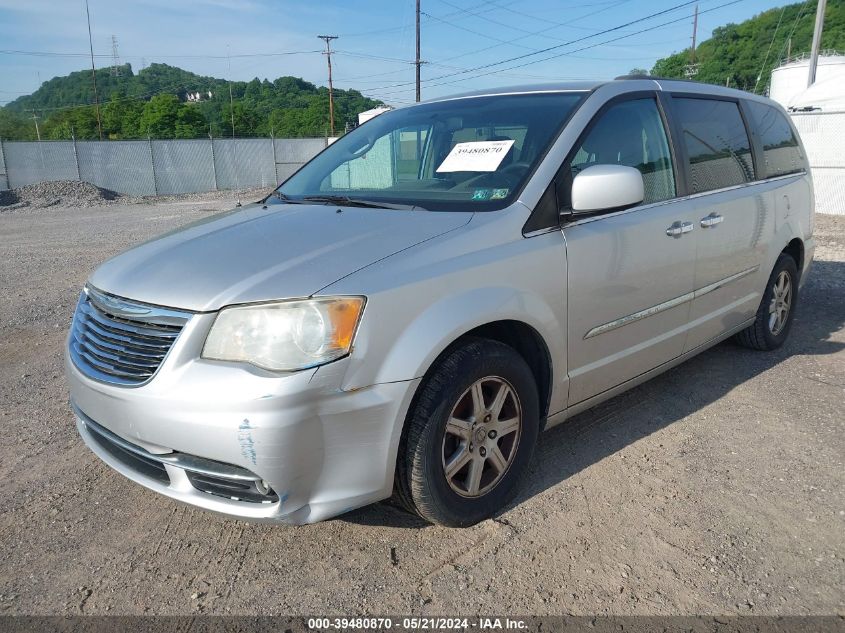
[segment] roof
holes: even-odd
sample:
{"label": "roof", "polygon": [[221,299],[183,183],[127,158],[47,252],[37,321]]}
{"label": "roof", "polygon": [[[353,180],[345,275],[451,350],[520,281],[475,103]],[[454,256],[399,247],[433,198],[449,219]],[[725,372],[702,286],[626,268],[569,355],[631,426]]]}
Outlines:
{"label": "roof", "polygon": [[540,84],[520,85],[483,89],[435,98],[425,101],[429,103],[457,99],[488,96],[552,92],[591,91],[604,85],[614,83],[629,82],[633,84],[640,84],[636,88],[698,93],[750,99],[769,102],[767,98],[744,91],[713,84],[702,83],[693,80],[669,79],[646,76],[625,76],[610,80],[553,82]]}

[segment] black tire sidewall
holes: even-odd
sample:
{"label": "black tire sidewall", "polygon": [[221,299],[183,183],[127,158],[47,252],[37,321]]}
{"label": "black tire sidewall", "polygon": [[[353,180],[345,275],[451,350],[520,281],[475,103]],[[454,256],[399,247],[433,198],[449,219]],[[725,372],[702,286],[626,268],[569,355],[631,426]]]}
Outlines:
{"label": "black tire sidewall", "polygon": [[[524,359],[513,349],[503,344],[491,341],[476,341],[454,351],[437,369],[425,389],[430,390],[421,401],[412,423],[425,425],[421,433],[416,435],[415,445],[408,446],[411,469],[411,495],[420,514],[426,518],[445,525],[462,526],[472,525],[492,515],[512,499],[531,460],[539,431],[539,406],[537,389],[533,374]],[[459,398],[477,380],[489,376],[498,376],[510,383],[519,400],[522,411],[522,425],[520,438],[513,461],[502,479],[486,494],[477,498],[462,497],[451,489],[446,479],[442,462],[442,443],[447,420]],[[426,403],[436,404],[431,411],[427,410]]]}

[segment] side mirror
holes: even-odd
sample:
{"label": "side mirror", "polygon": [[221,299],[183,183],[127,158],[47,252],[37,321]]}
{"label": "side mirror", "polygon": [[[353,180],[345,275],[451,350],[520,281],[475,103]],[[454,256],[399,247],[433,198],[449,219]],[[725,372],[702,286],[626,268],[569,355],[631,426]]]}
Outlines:
{"label": "side mirror", "polygon": [[613,164],[601,164],[588,167],[577,174],[573,180],[571,190],[571,204],[574,213],[585,213],[629,207],[641,203],[644,198],[644,184],[640,171],[632,167]]}

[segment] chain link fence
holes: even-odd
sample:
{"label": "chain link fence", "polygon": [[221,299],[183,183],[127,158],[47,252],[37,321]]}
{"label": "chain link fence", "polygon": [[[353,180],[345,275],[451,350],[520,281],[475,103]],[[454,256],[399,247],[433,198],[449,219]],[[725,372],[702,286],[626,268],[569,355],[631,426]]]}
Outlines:
{"label": "chain link fence", "polygon": [[815,112],[792,112],[792,119],[802,139],[810,163],[814,186],[817,213],[845,215],[845,153],[842,149],[845,144],[845,112]]}
{"label": "chain link fence", "polygon": [[274,186],[294,173],[299,167],[325,148],[328,142],[326,138],[286,139],[215,139],[193,140],[69,141],[13,142],[0,140],[0,190],[51,180],[82,180],[110,190],[129,195],[159,195]]}

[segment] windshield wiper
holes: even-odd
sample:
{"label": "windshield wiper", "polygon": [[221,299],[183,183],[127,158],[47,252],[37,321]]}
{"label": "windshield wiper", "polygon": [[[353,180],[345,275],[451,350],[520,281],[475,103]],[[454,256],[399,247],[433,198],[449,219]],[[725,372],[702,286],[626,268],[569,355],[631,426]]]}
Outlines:
{"label": "windshield wiper", "polygon": [[[277,199],[286,204],[308,204],[302,200],[290,198],[280,191],[276,190],[271,193],[268,197],[273,197]],[[267,198],[264,202],[266,203]]]}
{"label": "windshield wiper", "polygon": [[322,202],[328,204],[332,204],[357,207],[405,210],[425,210],[424,208],[416,205],[409,205],[362,199],[336,195],[321,195],[317,196],[305,196],[300,201],[315,202]]}

